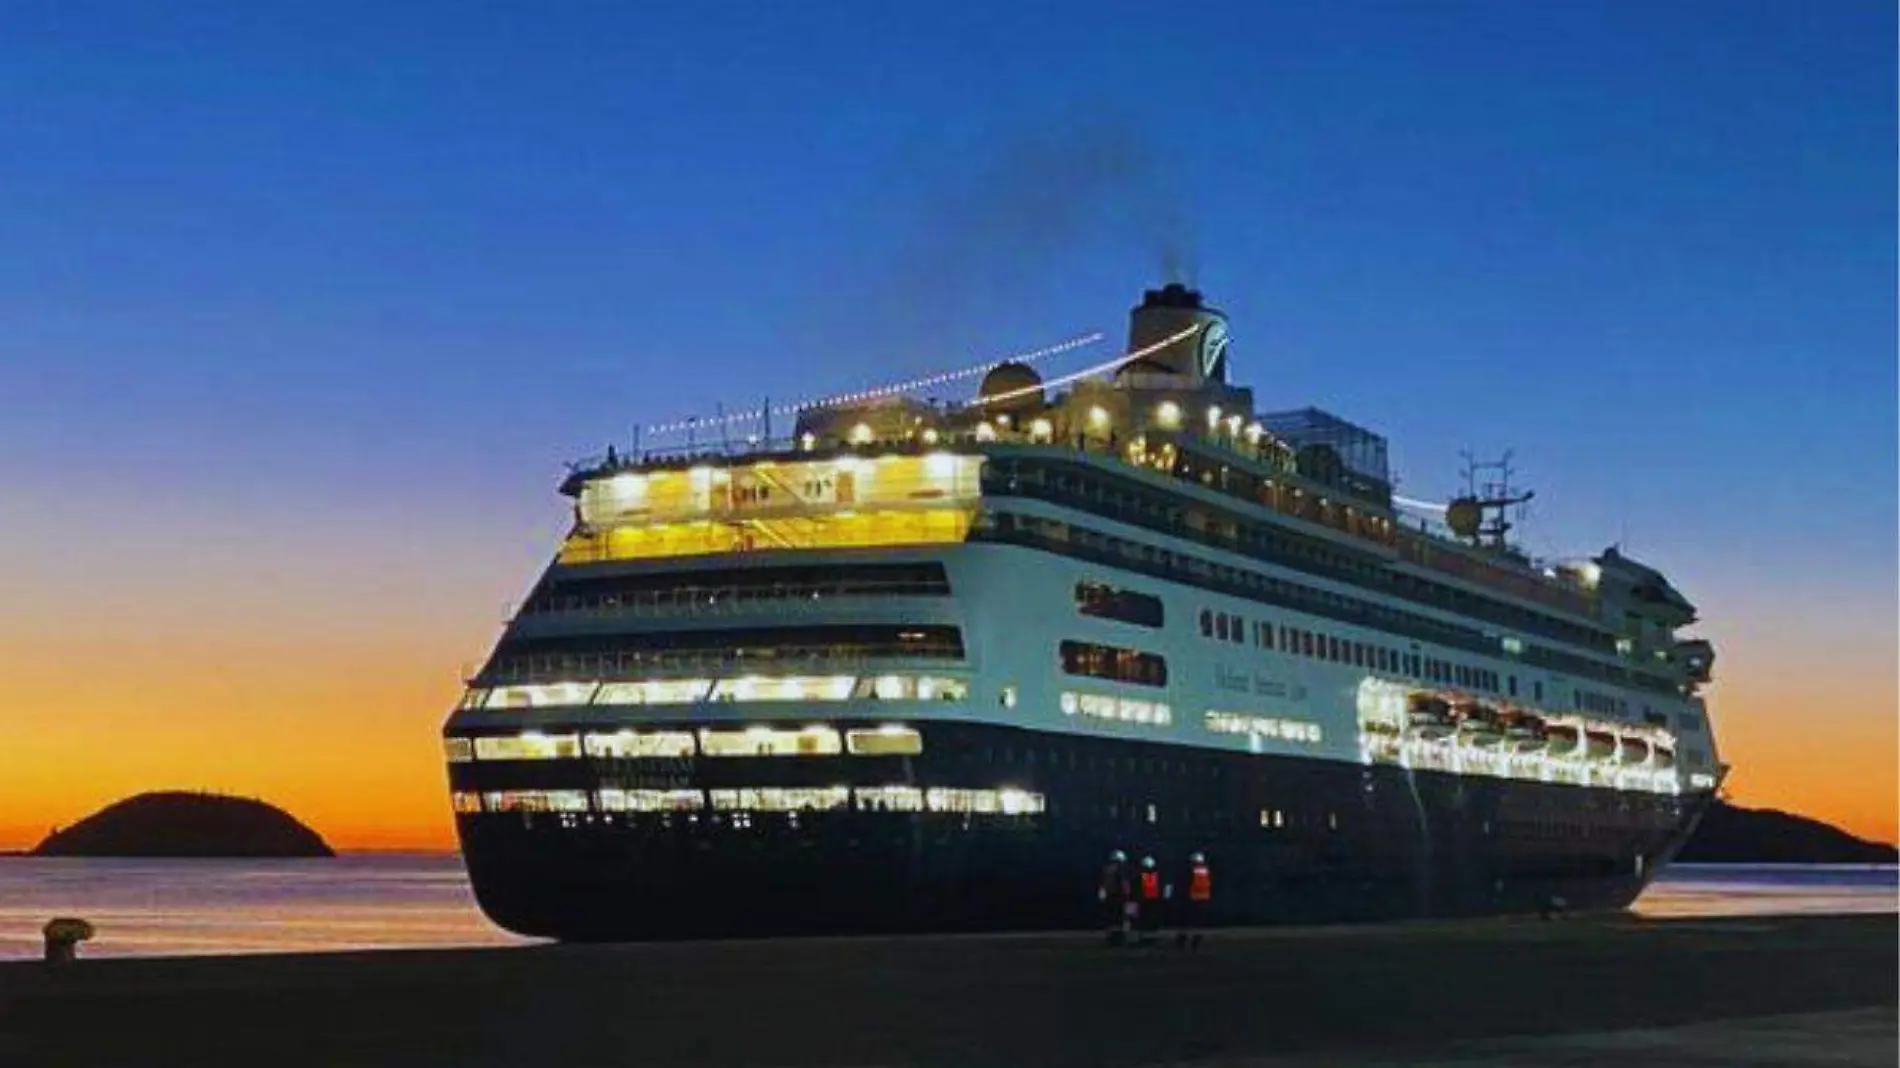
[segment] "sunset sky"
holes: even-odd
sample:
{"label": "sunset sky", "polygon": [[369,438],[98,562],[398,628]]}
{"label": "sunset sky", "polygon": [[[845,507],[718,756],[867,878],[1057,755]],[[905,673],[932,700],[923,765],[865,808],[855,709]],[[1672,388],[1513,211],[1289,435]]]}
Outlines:
{"label": "sunset sky", "polygon": [[1232,316],[1235,371],[1269,409],[1317,404],[1389,435],[1404,494],[1441,498],[1458,486],[1458,451],[1510,449],[1537,498],[1522,533],[1536,555],[1591,554],[1618,539],[1695,599],[1720,653],[1710,700],[1736,801],[1798,810],[1889,841],[1896,837],[1895,28],[1892,6],[1868,3],[1357,4],[856,4],[658,5],[258,4],[9,3],[0,19],[0,757],[0,849],[17,848],[113,799],[147,788],[200,787],[260,796],[290,809],[344,848],[449,847],[452,839],[437,733],[461,678],[552,552],[568,516],[555,490],[565,461],[626,439],[633,424],[938,371],[1099,328],[1119,343],[1128,305],[1177,262]]}

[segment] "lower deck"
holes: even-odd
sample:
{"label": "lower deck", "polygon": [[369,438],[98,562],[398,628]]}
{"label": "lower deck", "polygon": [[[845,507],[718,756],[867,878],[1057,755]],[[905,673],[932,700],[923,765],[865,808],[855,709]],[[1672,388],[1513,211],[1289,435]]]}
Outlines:
{"label": "lower deck", "polygon": [[1574,909],[1625,906],[1688,836],[1704,797],[1619,791],[1060,734],[989,725],[926,721],[918,754],[494,760],[450,765],[462,845],[478,900],[494,921],[523,934],[588,939],[1078,927],[1101,921],[1094,888],[1109,851],[1154,857],[1166,881],[1182,884],[1189,854],[1205,853],[1214,873],[1213,924],[1320,922],[1531,911],[1560,896]]}

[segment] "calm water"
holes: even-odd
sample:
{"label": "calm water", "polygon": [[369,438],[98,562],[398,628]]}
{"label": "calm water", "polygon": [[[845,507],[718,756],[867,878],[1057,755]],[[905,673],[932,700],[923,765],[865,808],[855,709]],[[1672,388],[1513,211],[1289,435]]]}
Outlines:
{"label": "calm water", "polygon": [[[522,942],[489,924],[477,911],[457,857],[405,855],[302,861],[166,861],[0,858],[0,958],[37,957],[41,951],[39,929],[54,914],[80,915],[93,922],[100,935],[82,950],[86,956],[208,954],[391,947],[498,945]],[[1676,917],[1895,911],[1900,879],[1895,867],[1681,866],[1668,871],[1635,906],[1639,915]]]}

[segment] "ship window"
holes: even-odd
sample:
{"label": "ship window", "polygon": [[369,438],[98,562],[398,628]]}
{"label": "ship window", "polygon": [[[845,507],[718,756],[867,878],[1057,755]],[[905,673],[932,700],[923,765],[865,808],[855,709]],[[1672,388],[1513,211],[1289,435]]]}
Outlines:
{"label": "ship window", "polygon": [[588,794],[581,790],[514,790],[483,793],[483,805],[488,812],[585,812],[588,807]]}
{"label": "ship window", "polygon": [[480,795],[474,792],[456,791],[451,794],[452,809],[455,813],[466,814],[480,812],[482,808]]}
{"label": "ship window", "polygon": [[838,754],[842,749],[838,733],[835,729],[817,726],[794,730],[769,728],[760,726],[736,730],[703,729],[698,732],[701,750],[706,757],[794,756],[821,756]]}
{"label": "ship window", "polygon": [[1226,640],[1228,637],[1228,627],[1229,615],[1222,613],[1217,616],[1215,623],[1215,637],[1219,640]]}
{"label": "ship window", "polygon": [[693,734],[685,731],[667,731],[637,732],[629,729],[613,733],[591,733],[584,735],[583,750],[590,757],[631,759],[650,758],[680,758],[691,757],[695,750]]}
{"label": "ship window", "polygon": [[444,737],[444,747],[446,760],[451,763],[459,763],[471,761],[473,757],[473,747],[470,739],[466,737]]}
{"label": "ship window", "polygon": [[579,756],[579,739],[575,734],[550,735],[533,732],[526,732],[518,735],[478,737],[474,741],[475,756],[480,760],[529,760],[571,758]]}
{"label": "ship window", "polygon": [[768,660],[778,667],[791,658],[870,657],[961,657],[964,651],[959,629],[953,626],[926,624],[842,624],[792,627],[718,628],[605,635],[578,635],[510,640],[488,670],[496,674],[554,669],[547,661],[569,661],[576,667],[602,671],[633,672],[649,667],[675,669],[714,665],[736,671]]}
{"label": "ship window", "polygon": [[1162,627],[1164,622],[1163,604],[1159,598],[1149,594],[1116,588],[1102,583],[1085,581],[1076,583],[1074,594],[1078,609],[1082,614],[1154,628]]}
{"label": "ship window", "polygon": [[1240,616],[1236,615],[1231,617],[1229,636],[1231,641],[1236,644],[1245,644],[1245,626],[1244,621]]}
{"label": "ship window", "polygon": [[1065,640],[1059,644],[1060,659],[1065,673],[1140,685],[1160,687],[1167,685],[1168,678],[1166,662],[1162,656],[1132,649]]}
{"label": "ship window", "polygon": [[1334,662],[1338,662],[1341,658],[1340,642],[1338,638],[1329,636],[1327,640],[1328,652],[1327,659]]}
{"label": "ship window", "polygon": [[994,789],[928,788],[925,792],[925,803],[930,812],[944,812],[1017,815],[1037,814],[1045,811],[1045,800],[1042,794],[1013,788]]}
{"label": "ship window", "polygon": [[1313,657],[1315,653],[1315,647],[1314,634],[1309,631],[1301,631],[1301,641],[1303,654],[1308,657]]}
{"label": "ship window", "polygon": [[597,687],[594,682],[557,682],[532,685],[497,686],[490,691],[485,708],[502,709],[585,705],[591,700]]}
{"label": "ship window", "polygon": [[843,786],[826,787],[763,787],[728,789],[715,789],[708,791],[714,810],[733,811],[780,811],[789,812],[843,808],[848,800],[848,789]]}
{"label": "ship window", "polygon": [[873,787],[858,787],[854,789],[855,807],[860,810],[870,811],[920,812],[924,807],[923,791],[917,787],[901,785],[889,785]]}
{"label": "ship window", "polygon": [[482,707],[489,695],[489,690],[479,687],[470,687],[466,691],[458,707],[462,709],[478,709]]}
{"label": "ship window", "polygon": [[1165,726],[1172,722],[1172,707],[1166,703],[1096,694],[1082,694],[1066,691],[1059,695],[1059,709],[1066,715],[1080,715],[1093,718]]}
{"label": "ship window", "polygon": [[1518,683],[1516,675],[1509,675],[1507,679],[1508,694],[1513,697],[1518,695]]}
{"label": "ship window", "polygon": [[1203,637],[1212,637],[1214,632],[1214,623],[1212,610],[1202,609],[1199,618],[1200,630]]}
{"label": "ship window", "polygon": [[964,680],[946,677],[931,676],[882,675],[859,678],[850,696],[862,699],[959,701],[968,698],[968,685]]}
{"label": "ship window", "polygon": [[756,701],[838,701],[850,698],[857,679],[850,674],[806,677],[797,676],[781,677],[744,676],[719,680],[712,688],[711,699],[715,701],[751,702]]}
{"label": "ship window", "polygon": [[703,807],[704,801],[700,791],[693,789],[630,789],[602,789],[596,793],[597,808],[605,812],[695,811]]}
{"label": "ship window", "polygon": [[694,703],[706,700],[713,680],[703,679],[670,679],[633,682],[612,682],[603,684],[595,697],[595,703],[603,705],[680,704]]}

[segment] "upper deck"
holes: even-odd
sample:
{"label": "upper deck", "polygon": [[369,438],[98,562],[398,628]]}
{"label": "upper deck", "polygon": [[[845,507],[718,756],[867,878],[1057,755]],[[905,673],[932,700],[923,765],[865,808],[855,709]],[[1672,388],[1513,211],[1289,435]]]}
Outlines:
{"label": "upper deck", "polygon": [[1347,485],[1312,470],[1302,473],[1292,448],[1245,417],[1224,415],[1198,427],[1185,420],[1178,401],[1162,400],[1149,411],[1090,403],[1077,418],[1062,402],[1030,415],[930,408],[934,419],[894,429],[888,412],[853,422],[842,437],[815,435],[727,450],[696,450],[589,461],[572,471],[562,490],[576,499],[576,524],[561,554],[572,563],[776,549],[860,548],[957,542],[966,539],[980,501],[982,465],[989,454],[1087,456],[1099,463],[1185,483],[1276,515],[1293,528],[1329,532],[1379,556],[1580,617],[1595,617],[1594,593],[1569,571],[1551,575],[1403,523],[1390,506],[1384,483]]}
{"label": "upper deck", "polygon": [[[1449,535],[1396,512],[1383,437],[1316,409],[1260,413],[1249,389],[1229,384],[1226,320],[1191,291],[1171,286],[1149,293],[1132,314],[1129,351],[1115,360],[1047,383],[1024,363],[1006,362],[990,368],[976,397],[964,403],[927,402],[886,390],[800,408],[791,436],[732,445],[605,456],[575,465],[561,489],[575,500],[575,523],[559,555],[568,564],[791,550],[870,549],[965,542],[985,519],[983,497],[1028,494],[1113,512],[1134,507],[1161,527],[1216,546],[1251,544],[1270,561],[1298,568],[1335,565],[1381,576],[1370,585],[1506,624],[1515,619],[1596,652],[1669,661],[1676,629],[1694,620],[1694,609],[1656,573],[1610,553],[1582,568],[1544,568],[1496,543]],[[1705,676],[1708,654],[1699,652],[1691,676]]]}

